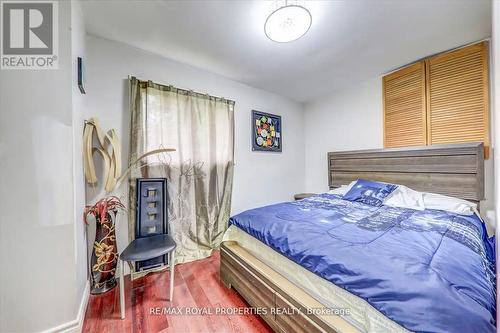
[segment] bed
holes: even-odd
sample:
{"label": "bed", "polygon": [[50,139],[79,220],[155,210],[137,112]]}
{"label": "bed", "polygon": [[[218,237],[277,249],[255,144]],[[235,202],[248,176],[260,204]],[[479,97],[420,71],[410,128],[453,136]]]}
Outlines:
{"label": "bed", "polygon": [[[483,222],[476,216],[466,216],[433,210],[418,211],[384,206],[376,207],[345,200],[334,194],[322,194],[307,199],[250,210],[232,217],[221,248],[221,279],[227,286],[235,288],[259,313],[276,332],[397,332],[416,331],[423,332],[470,331],[493,332],[495,328],[494,248],[487,236]],[[483,148],[481,144],[471,144],[328,153],[329,186],[334,188],[359,178],[365,178],[406,185],[421,191],[435,192],[474,201],[481,201],[484,195]]]}

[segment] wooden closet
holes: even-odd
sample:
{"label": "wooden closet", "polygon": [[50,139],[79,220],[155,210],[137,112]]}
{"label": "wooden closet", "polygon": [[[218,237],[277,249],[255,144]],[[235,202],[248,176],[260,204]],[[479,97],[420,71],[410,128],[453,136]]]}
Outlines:
{"label": "wooden closet", "polygon": [[383,77],[384,131],[384,146],[389,147],[457,143],[476,141],[483,142],[485,146],[485,156],[488,156],[490,143],[489,138],[489,109],[488,42],[481,42],[476,44],[436,55],[420,61],[396,71]]}

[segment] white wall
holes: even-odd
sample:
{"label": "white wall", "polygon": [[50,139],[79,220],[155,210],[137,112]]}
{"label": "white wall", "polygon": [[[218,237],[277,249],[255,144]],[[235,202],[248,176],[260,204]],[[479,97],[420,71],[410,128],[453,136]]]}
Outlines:
{"label": "white wall", "polygon": [[81,120],[85,101],[76,88],[76,57],[84,54],[85,31],[79,2],[60,1],[59,6],[59,70],[23,70],[0,71],[0,171],[1,176],[0,199],[1,222],[0,227],[0,261],[4,266],[0,279],[0,332],[32,332],[58,329],[77,330],[85,309],[87,276],[86,241],[81,217],[84,203],[84,185],[82,181],[81,144]]}
{"label": "white wall", "polygon": [[71,2],[61,1],[59,5],[59,70],[0,70],[0,217],[0,260],[2,267],[0,278],[0,332],[33,332],[51,328],[75,319],[79,302],[76,291],[75,232],[73,189],[73,161],[71,45]]}
{"label": "white wall", "polygon": [[[310,192],[324,192],[328,190],[327,160],[327,152],[332,151],[383,148],[383,129],[382,82],[380,76],[351,87],[333,92],[327,96],[305,105],[305,111],[306,147],[305,151],[306,163],[306,190]],[[493,232],[495,225],[495,205],[493,157],[485,162],[485,186],[486,200],[481,203],[481,213],[486,220],[489,232]],[[491,133],[494,133],[494,126],[492,121]],[[494,151],[494,147],[492,147],[492,157]]]}
{"label": "white wall", "polygon": [[[232,207],[233,214],[254,207],[292,199],[294,193],[304,191],[304,135],[302,105],[271,93],[242,84],[208,72],[185,65],[127,45],[93,36],[87,38],[87,69],[88,117],[98,116],[103,128],[115,128],[123,146],[123,163],[127,163],[125,158],[128,154],[130,113],[128,103],[127,77],[130,73],[138,78],[202,92],[235,100],[235,168]],[[267,153],[251,152],[251,109],[274,113],[282,116],[284,144],[282,153]],[[122,219],[117,227],[119,231],[118,243],[120,251],[127,242],[127,219]],[[103,195],[99,191],[88,189],[89,199],[93,200]],[[126,186],[120,190],[126,201]]]}
{"label": "white wall", "polygon": [[85,206],[85,185],[82,156],[82,135],[85,116],[86,100],[86,95],[81,94],[77,84],[77,58],[81,57],[85,60],[85,47],[86,35],[84,19],[80,1],[73,1],[71,8],[71,36],[72,58],[71,71],[72,75],[71,82],[72,91],[73,131],[73,157],[74,205],[75,237],[74,243],[75,251],[76,274],[77,294],[77,302],[81,302],[82,298],[86,298],[85,289],[88,279],[87,274],[88,270],[87,255],[87,244],[85,228],[82,217]]}
{"label": "white wall", "polygon": [[306,191],[311,192],[324,192],[328,190],[327,158],[327,152],[340,150],[373,149],[383,147],[382,98],[381,83],[379,77],[339,91],[336,91],[325,97],[305,105],[305,122],[306,144],[305,154],[306,166]]}

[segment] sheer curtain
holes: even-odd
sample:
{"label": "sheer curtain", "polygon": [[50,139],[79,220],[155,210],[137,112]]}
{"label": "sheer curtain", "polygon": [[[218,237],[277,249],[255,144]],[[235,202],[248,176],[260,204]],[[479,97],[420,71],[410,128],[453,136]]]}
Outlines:
{"label": "sheer curtain", "polygon": [[186,262],[210,256],[212,250],[219,247],[223,234],[226,229],[230,212],[233,172],[234,146],[234,102],[220,98],[157,84],[150,81],[140,81],[132,77],[130,81],[131,91],[131,144],[130,161],[144,153],[159,148],[175,148],[176,152],[150,156],[138,167],[131,172],[130,185],[130,203],[129,238],[133,239],[135,227],[135,179],[139,177],[164,177],[168,179],[168,213],[170,232],[178,245],[176,252],[177,262]]}

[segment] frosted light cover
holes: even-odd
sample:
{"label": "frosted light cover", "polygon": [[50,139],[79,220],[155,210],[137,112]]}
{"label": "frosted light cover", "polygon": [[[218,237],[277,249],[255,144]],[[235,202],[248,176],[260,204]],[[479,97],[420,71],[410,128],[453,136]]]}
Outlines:
{"label": "frosted light cover", "polygon": [[270,14],[266,21],[264,29],[268,38],[276,42],[288,42],[296,40],[303,36],[309,29],[311,25],[312,19],[310,12],[304,7],[296,5],[289,5],[280,8]]}

